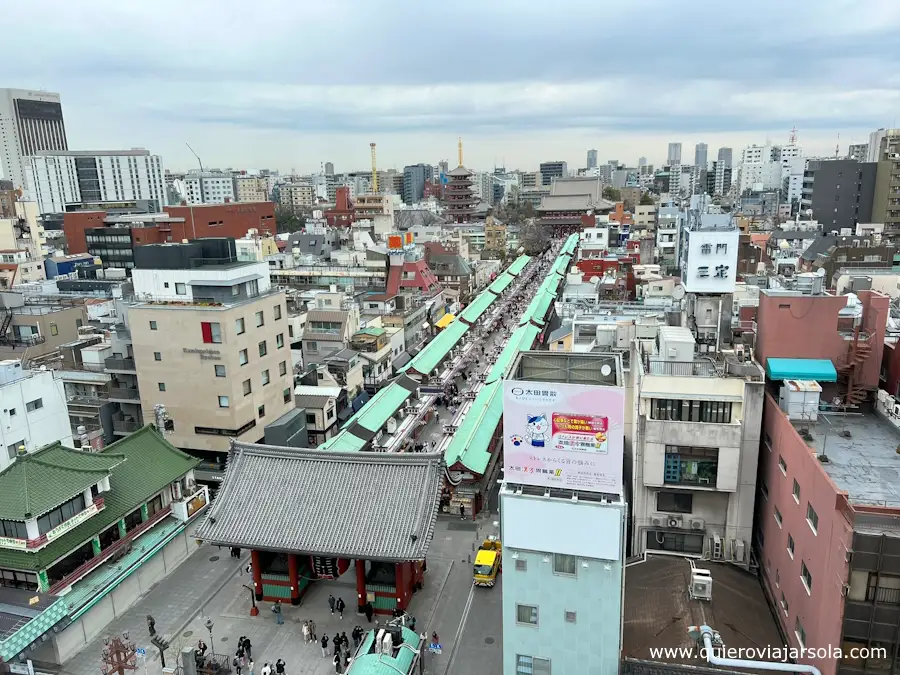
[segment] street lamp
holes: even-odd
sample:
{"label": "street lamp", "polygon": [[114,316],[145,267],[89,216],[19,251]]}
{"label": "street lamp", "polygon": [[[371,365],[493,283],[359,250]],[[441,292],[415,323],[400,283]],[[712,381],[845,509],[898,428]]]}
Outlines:
{"label": "street lamp", "polygon": [[209,633],[209,638],[211,647],[210,648],[213,654],[215,654],[213,635],[214,622],[211,617],[206,619],[205,626]]}

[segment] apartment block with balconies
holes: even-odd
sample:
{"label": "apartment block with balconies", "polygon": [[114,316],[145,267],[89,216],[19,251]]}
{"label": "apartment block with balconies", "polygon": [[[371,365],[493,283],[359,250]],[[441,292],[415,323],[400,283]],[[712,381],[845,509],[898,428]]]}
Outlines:
{"label": "apartment block with balconies", "polygon": [[687,328],[662,326],[656,340],[634,342],[630,366],[634,381],[632,443],[632,556],[655,550],[727,560],[745,567],[749,565],[763,392],[763,371],[741,351],[719,356],[697,356],[694,336]]}

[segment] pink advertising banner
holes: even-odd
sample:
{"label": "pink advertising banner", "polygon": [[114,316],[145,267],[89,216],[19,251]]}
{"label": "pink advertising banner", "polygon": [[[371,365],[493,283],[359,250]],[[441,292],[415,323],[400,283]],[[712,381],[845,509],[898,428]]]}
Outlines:
{"label": "pink advertising banner", "polygon": [[505,381],[503,405],[504,457],[504,479],[510,482],[546,487],[553,487],[618,494],[622,494],[623,484],[625,392],[623,388],[566,384],[517,381]]}

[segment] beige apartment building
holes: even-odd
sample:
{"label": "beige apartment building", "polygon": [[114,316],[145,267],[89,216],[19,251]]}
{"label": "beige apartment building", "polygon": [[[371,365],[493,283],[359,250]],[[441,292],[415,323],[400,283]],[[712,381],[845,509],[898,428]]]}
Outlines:
{"label": "beige apartment building", "polygon": [[[136,251],[136,266],[132,276],[136,297],[142,300],[130,308],[128,319],[144,421],[155,419],[155,405],[164,404],[168,416],[169,440],[175,446],[199,453],[227,453],[231,437],[246,442],[262,441],[265,427],[294,408],[293,381],[285,294],[271,287],[266,262],[238,262],[233,240],[218,240],[227,251],[202,250],[204,240],[183,244],[164,244],[145,246]],[[172,269],[173,261],[191,259],[184,267]]]}
{"label": "beige apartment building", "polygon": [[289,184],[280,186],[279,199],[279,203],[283,206],[294,209],[311,208],[315,203],[315,188],[310,184]]}

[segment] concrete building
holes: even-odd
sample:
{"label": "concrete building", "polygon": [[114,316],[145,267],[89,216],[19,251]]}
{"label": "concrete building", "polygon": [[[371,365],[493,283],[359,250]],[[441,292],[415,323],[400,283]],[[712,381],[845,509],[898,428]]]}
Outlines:
{"label": "concrete building", "polygon": [[731,186],[732,174],[732,149],[723,147],[718,150],[715,168],[714,195],[723,195],[727,193]]}
{"label": "concrete building", "polygon": [[[164,244],[145,246],[135,250],[136,265],[131,276],[137,301],[128,312],[135,369],[144,421],[154,419],[154,406],[164,404],[172,425],[168,438],[178,447],[201,453],[227,453],[230,436],[255,443],[264,437],[263,427],[293,409],[291,356],[288,340],[285,294],[271,287],[267,262],[239,263],[233,239],[206,239],[184,244]],[[179,336],[178,341],[160,339],[160,335]]]}
{"label": "concrete building", "polygon": [[19,293],[2,293],[0,297],[0,316],[7,328],[0,336],[0,360],[23,358],[23,348],[27,349],[24,355],[30,364],[39,362],[46,357],[51,357],[59,351],[60,346],[78,339],[78,329],[88,323],[88,315],[83,299],[70,300],[59,297],[48,299],[30,299],[27,304],[24,296]]}
{"label": "concrete building", "polygon": [[657,214],[656,239],[657,260],[667,274],[679,268],[679,250],[682,215],[681,209],[672,205],[660,205]]}
{"label": "concrete building", "polygon": [[695,146],[694,166],[704,170],[708,167],[708,145],[705,143],[697,143]]}
{"label": "concrete building", "polygon": [[865,162],[868,154],[868,143],[862,143],[858,144],[849,144],[847,158],[859,162]]}
{"label": "concrete building", "polygon": [[72,436],[62,380],[54,378],[54,372],[47,370],[25,370],[19,360],[0,361],[0,408],[4,420],[0,432],[0,444],[4,449],[0,454],[0,471],[4,470],[16,457],[22,447],[27,452],[34,452],[59,441],[71,444]]}
{"label": "concrete building", "polygon": [[639,204],[635,206],[634,219],[634,223],[636,227],[642,227],[653,230],[656,225],[657,213],[658,207],[654,204]]}
{"label": "concrete building", "polygon": [[205,171],[194,170],[184,174],[184,195],[186,203],[190,205],[205,204],[222,204],[236,201],[233,178],[230,173],[215,170]]}
{"label": "concrete building", "polygon": [[68,149],[64,122],[59,94],[43,91],[0,88],[0,165],[4,178],[12,182],[14,189],[28,190],[25,158],[42,151],[64,151]]}
{"label": "concrete building", "polygon": [[740,233],[730,214],[716,213],[713,206],[701,196],[695,196],[691,202],[691,207],[685,211],[680,234],[679,252],[682,283],[688,293],[725,294],[733,292],[736,279],[738,246]]}
{"label": "concrete building", "polygon": [[434,177],[434,171],[432,165],[420,164],[405,166],[403,172],[403,185],[402,194],[403,202],[410,205],[418,203],[423,199],[424,191],[424,186],[426,182],[431,182]]}
{"label": "concrete building", "polygon": [[235,200],[239,202],[256,202],[269,201],[271,192],[270,189],[270,177],[266,176],[238,176],[233,179],[234,183],[234,188]]}
{"label": "concrete building", "polygon": [[635,342],[630,360],[633,382],[632,493],[632,555],[658,550],[731,561],[744,567],[749,566],[764,381],[762,369],[742,353],[726,353],[723,368],[717,367],[717,359],[699,353],[692,332],[685,327],[660,327],[657,340]]}
{"label": "concrete building", "polygon": [[39,151],[25,159],[29,194],[37,201],[40,213],[57,213],[75,210],[93,210],[110,208],[125,204],[144,204],[143,208],[150,212],[159,212],[168,204],[161,158],[140,147],[127,150],[89,151]]}
{"label": "concrete building", "polygon": [[551,186],[555,178],[565,178],[568,174],[567,163],[563,161],[550,161],[539,164],[540,185],[547,186]]}
{"label": "concrete building", "polygon": [[838,230],[845,227],[855,227],[857,223],[872,223],[872,208],[876,186],[877,163],[865,163],[852,159],[830,160],[811,159],[807,163],[803,178],[800,207],[803,211],[812,210],[812,218],[822,223],[826,231]]}
{"label": "concrete building", "polygon": [[667,159],[667,165],[671,167],[672,166],[680,165],[682,157],[682,144],[679,142],[673,142],[668,144]]}
{"label": "concrete building", "polygon": [[[878,164],[872,216],[873,222],[884,222],[884,235],[895,239],[900,233],[900,200],[897,195],[900,184],[900,128],[882,130],[878,132],[880,140],[876,155]],[[870,139],[870,153],[872,148]]]}
{"label": "concrete building", "polygon": [[586,169],[592,169],[598,167],[598,152],[595,148],[587,151],[587,156]]}
{"label": "concrete building", "polygon": [[[825,675],[838,673],[895,672],[900,624],[900,572],[893,554],[900,515],[900,501],[893,469],[900,440],[893,401],[877,389],[882,365],[882,346],[890,299],[873,291],[858,291],[856,296],[834,296],[808,288],[801,291],[761,289],[757,323],[756,356],[766,367],[770,385],[765,400],[757,506],[756,551],[764,586],[790,648],[822,649],[841,644],[845,654],[841,660],[810,652],[797,662],[815,665]],[[864,661],[849,655],[852,647],[884,647],[887,652]],[[849,406],[835,405],[836,398]]]}
{"label": "concrete building", "polygon": [[316,195],[314,185],[305,183],[295,183],[280,186],[279,190],[278,203],[282,206],[288,207],[295,210],[312,208],[316,203]]}
{"label": "concrete building", "polygon": [[[618,673],[622,642],[626,506],[620,487],[615,494],[591,484],[577,490],[504,480],[500,490],[501,538],[503,545],[503,675],[566,673]],[[521,352],[510,377],[524,388],[535,385],[552,390],[558,382],[570,382],[569,374],[576,371],[588,377],[592,394],[624,398],[621,361],[619,355]],[[612,420],[623,413],[609,410]],[[558,377],[546,377],[549,370],[559,373]]]}

